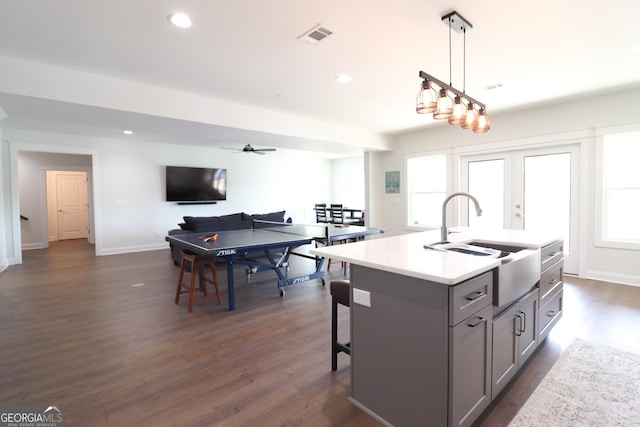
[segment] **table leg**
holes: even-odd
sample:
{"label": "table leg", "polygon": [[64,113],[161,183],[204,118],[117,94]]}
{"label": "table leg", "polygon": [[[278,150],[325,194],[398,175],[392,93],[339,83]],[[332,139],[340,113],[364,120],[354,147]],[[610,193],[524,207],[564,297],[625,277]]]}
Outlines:
{"label": "table leg", "polygon": [[235,300],[234,279],[234,274],[233,269],[234,265],[232,256],[227,260],[227,277],[228,289],[229,311],[235,310]]}

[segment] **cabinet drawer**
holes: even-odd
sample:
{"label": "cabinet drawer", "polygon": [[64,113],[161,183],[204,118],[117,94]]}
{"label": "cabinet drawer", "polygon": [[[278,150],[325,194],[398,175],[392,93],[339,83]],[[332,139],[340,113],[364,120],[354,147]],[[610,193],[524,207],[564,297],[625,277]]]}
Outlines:
{"label": "cabinet drawer", "polygon": [[454,326],[470,316],[491,304],[492,298],[494,274],[494,269],[457,285],[450,287],[449,292],[449,325]]}
{"label": "cabinet drawer", "polygon": [[563,247],[564,241],[560,240],[542,248],[541,249],[541,271],[543,271],[552,265],[556,262],[563,258]]}
{"label": "cabinet drawer", "polygon": [[554,325],[559,321],[562,316],[563,302],[563,291],[561,287],[558,292],[554,294],[547,304],[541,307],[539,315],[539,341],[544,340]]}
{"label": "cabinet drawer", "polygon": [[550,267],[543,272],[540,277],[539,287],[540,289],[541,306],[545,305],[562,285],[563,260],[561,260]]}
{"label": "cabinet drawer", "polygon": [[[468,426],[476,419],[491,402],[492,322],[492,307],[488,306],[457,325],[449,328],[450,353],[449,358],[449,426],[463,427]],[[415,419],[412,425],[416,425]]]}

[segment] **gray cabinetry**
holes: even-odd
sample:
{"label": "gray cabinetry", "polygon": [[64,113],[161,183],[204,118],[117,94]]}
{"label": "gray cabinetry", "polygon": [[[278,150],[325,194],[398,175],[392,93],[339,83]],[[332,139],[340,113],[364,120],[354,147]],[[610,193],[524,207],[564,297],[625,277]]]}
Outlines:
{"label": "gray cabinetry", "polygon": [[525,295],[494,318],[493,323],[492,395],[492,399],[498,395],[517,372],[522,364],[531,356],[539,344],[548,334],[551,329],[562,316],[562,286],[563,242],[557,241],[541,248],[540,277],[538,287]]}
{"label": "gray cabinetry", "polygon": [[449,372],[450,394],[450,426],[470,426],[491,402],[491,386],[490,375],[492,351],[491,343],[492,317],[492,306],[486,306],[485,308],[466,319],[457,325],[450,327],[450,353],[451,363]]}
{"label": "gray cabinetry", "polygon": [[491,384],[490,380],[491,358],[492,303],[493,272],[489,271],[449,289],[449,409],[449,426],[470,426],[473,422],[491,402]]}
{"label": "gray cabinetry", "polygon": [[539,305],[539,290],[535,289],[522,299],[519,305],[518,322],[519,324],[516,330],[516,335],[518,335],[519,351],[519,363],[522,364],[531,356],[537,347],[538,343]]}
{"label": "gray cabinetry", "polygon": [[552,243],[541,248],[541,271],[545,270],[557,262],[563,259],[563,243],[562,239]]}
{"label": "gray cabinetry", "polygon": [[382,422],[397,426],[431,425],[436,426],[469,426],[491,401],[490,367],[493,272],[489,271],[456,286],[449,286],[352,264],[351,269],[352,291],[369,299],[368,305],[355,302],[351,303],[351,401]]}
{"label": "gray cabinetry", "polygon": [[528,293],[502,313],[493,319],[493,333],[492,388],[492,399],[496,397],[516,373],[521,365],[528,359],[537,347],[538,337],[539,292],[537,288]]}
{"label": "gray cabinetry", "polygon": [[454,326],[491,304],[493,292],[493,272],[489,271],[467,281],[455,286],[449,287],[449,325]]}
{"label": "gray cabinetry", "polygon": [[540,290],[541,305],[545,305],[563,286],[562,278],[563,270],[563,260],[561,259],[545,270],[541,272],[539,288]]}
{"label": "gray cabinetry", "polygon": [[414,277],[355,264],[351,265],[351,401],[384,424],[398,426],[427,425],[441,427],[470,426],[513,377],[562,315],[562,241],[557,241],[542,248],[540,266],[541,275],[538,284],[512,303],[501,306],[494,305],[493,291],[500,283],[494,281],[496,268],[453,286],[449,286]]}
{"label": "gray cabinetry", "polygon": [[447,426],[448,388],[448,365],[449,287],[410,277],[352,264],[351,269],[352,292],[368,293],[370,306],[358,304],[352,294],[351,315],[351,401],[382,422],[397,426],[416,426],[422,422],[438,427]]}
{"label": "gray cabinetry", "polygon": [[542,248],[541,253],[541,273],[539,285],[540,293],[539,328],[539,341],[544,340],[554,325],[559,321],[562,316],[563,304],[563,241],[561,240],[553,243]]}
{"label": "gray cabinetry", "polygon": [[560,319],[562,317],[563,303],[563,292],[560,288],[543,307],[542,305],[540,311],[539,334],[539,340],[541,341],[545,339],[552,328]]}

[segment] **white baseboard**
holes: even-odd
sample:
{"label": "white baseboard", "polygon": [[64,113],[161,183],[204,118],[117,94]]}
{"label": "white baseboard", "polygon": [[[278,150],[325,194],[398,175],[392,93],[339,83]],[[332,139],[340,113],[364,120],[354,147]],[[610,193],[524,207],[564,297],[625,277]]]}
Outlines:
{"label": "white baseboard", "polygon": [[167,242],[158,243],[145,245],[135,246],[131,246],[112,248],[102,248],[99,253],[99,255],[111,255],[127,253],[140,252],[156,250],[169,249],[169,246]]}
{"label": "white baseboard", "polygon": [[592,279],[634,286],[640,286],[640,277],[633,275],[623,274],[597,270],[587,270],[587,271],[584,277],[588,279]]}
{"label": "white baseboard", "polygon": [[5,260],[3,260],[0,268],[0,272],[4,271],[7,268],[13,265],[16,265],[17,263],[17,259],[15,258],[8,258]]}
{"label": "white baseboard", "polygon": [[21,249],[24,250],[44,249],[48,248],[47,244],[40,242],[36,242],[38,243],[24,243],[21,245]]}

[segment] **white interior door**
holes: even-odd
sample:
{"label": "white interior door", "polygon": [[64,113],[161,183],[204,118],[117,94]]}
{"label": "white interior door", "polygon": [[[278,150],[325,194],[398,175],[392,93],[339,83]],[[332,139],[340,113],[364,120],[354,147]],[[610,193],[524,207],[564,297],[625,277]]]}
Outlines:
{"label": "white interior door", "polygon": [[85,172],[57,172],[56,177],[57,211],[58,223],[58,236],[59,240],[86,238],[88,237],[88,215],[87,192],[87,181]]}
{"label": "white interior door", "polygon": [[483,213],[481,217],[476,217],[465,202],[462,206],[462,221],[472,227],[516,229],[556,234],[564,238],[565,263],[564,272],[576,274],[579,266],[577,262],[579,206],[579,145],[573,145],[549,147],[537,149],[495,153],[484,155],[466,156],[461,158],[461,189],[473,195],[479,200]]}

